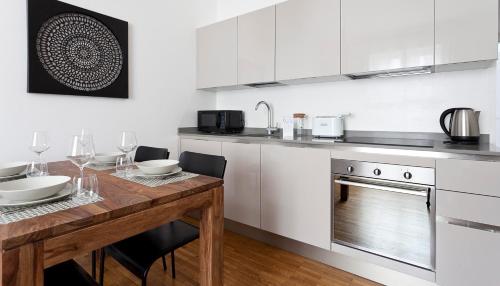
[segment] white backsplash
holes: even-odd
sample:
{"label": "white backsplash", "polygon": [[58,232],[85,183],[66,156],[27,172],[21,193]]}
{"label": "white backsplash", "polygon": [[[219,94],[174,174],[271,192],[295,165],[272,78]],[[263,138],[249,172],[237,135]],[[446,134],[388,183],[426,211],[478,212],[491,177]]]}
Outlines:
{"label": "white backsplash", "polygon": [[[482,133],[495,134],[495,120],[496,68],[489,69],[454,72],[396,78],[376,79],[371,79],[314,84],[218,92],[217,97],[217,109],[241,109],[245,111],[247,127],[264,127],[267,123],[267,118],[264,110],[254,111],[255,104],[261,100],[265,100],[272,104],[274,108],[276,121],[280,121],[282,117],[298,112],[306,113],[309,117],[321,115],[333,115],[351,112],[352,116],[346,119],[346,129],[351,130],[393,131],[416,132],[441,132],[439,117],[442,111],[450,107],[471,107],[481,111],[480,125]],[[307,127],[311,126],[311,120],[308,120]]]}

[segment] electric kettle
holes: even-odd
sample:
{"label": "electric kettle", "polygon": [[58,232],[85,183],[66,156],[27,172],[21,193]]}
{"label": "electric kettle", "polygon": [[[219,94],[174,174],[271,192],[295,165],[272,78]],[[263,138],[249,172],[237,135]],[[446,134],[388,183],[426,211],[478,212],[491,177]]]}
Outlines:
{"label": "electric kettle", "polygon": [[[471,108],[451,108],[444,111],[440,118],[440,123],[441,127],[446,134],[454,141],[460,141],[458,142],[467,141],[467,142],[474,141],[478,141],[480,137],[479,122],[480,111],[475,111]],[[446,119],[450,114],[449,127],[446,126]]]}

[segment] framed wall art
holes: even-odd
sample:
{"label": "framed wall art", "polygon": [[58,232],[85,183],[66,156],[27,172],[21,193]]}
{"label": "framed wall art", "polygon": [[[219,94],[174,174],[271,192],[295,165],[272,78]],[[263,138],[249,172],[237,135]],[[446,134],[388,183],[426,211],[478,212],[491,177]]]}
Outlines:
{"label": "framed wall art", "polygon": [[28,93],[37,93],[73,95],[99,97],[128,98],[128,23],[124,21],[107,16],[55,0],[28,0]]}

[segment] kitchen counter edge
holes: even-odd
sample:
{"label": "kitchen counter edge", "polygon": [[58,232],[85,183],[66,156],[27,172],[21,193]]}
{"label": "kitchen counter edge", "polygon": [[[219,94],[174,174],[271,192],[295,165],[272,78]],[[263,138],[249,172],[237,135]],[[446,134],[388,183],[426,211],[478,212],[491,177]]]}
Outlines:
{"label": "kitchen counter edge", "polygon": [[484,144],[477,146],[458,146],[466,148],[452,148],[457,146],[443,145],[438,144],[431,148],[402,146],[360,144],[337,142],[333,140],[323,139],[316,139],[311,136],[299,137],[292,139],[285,139],[278,137],[264,137],[240,136],[237,134],[207,134],[194,131],[179,130],[178,134],[181,138],[200,139],[210,141],[214,141],[251,144],[270,144],[299,147],[323,148],[335,150],[377,154],[384,155],[391,155],[408,156],[441,159],[456,159],[500,162],[500,148],[493,145],[489,145]]}

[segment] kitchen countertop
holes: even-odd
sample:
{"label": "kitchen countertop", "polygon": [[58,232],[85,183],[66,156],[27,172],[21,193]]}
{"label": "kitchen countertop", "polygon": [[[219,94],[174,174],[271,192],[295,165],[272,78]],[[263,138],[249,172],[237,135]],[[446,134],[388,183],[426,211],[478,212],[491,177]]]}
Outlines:
{"label": "kitchen countertop", "polygon": [[[305,135],[301,136],[295,136],[294,139],[283,139],[279,133],[277,136],[266,136],[265,129],[261,128],[246,128],[242,133],[230,134],[216,134],[206,133],[198,131],[196,127],[178,128],[178,136],[187,137],[192,137],[234,142],[267,144],[306,145],[313,147],[322,147],[353,151],[390,154],[394,153],[398,155],[411,155],[438,158],[447,158],[468,159],[488,161],[500,161],[500,148],[489,143],[489,135],[482,135],[480,142],[472,145],[450,144],[445,142],[450,140],[443,134],[437,133],[386,132],[364,131],[346,131],[346,135],[343,141],[325,138],[316,138],[312,136],[310,130],[305,130]],[[362,141],[365,143],[355,143],[351,141]]]}

